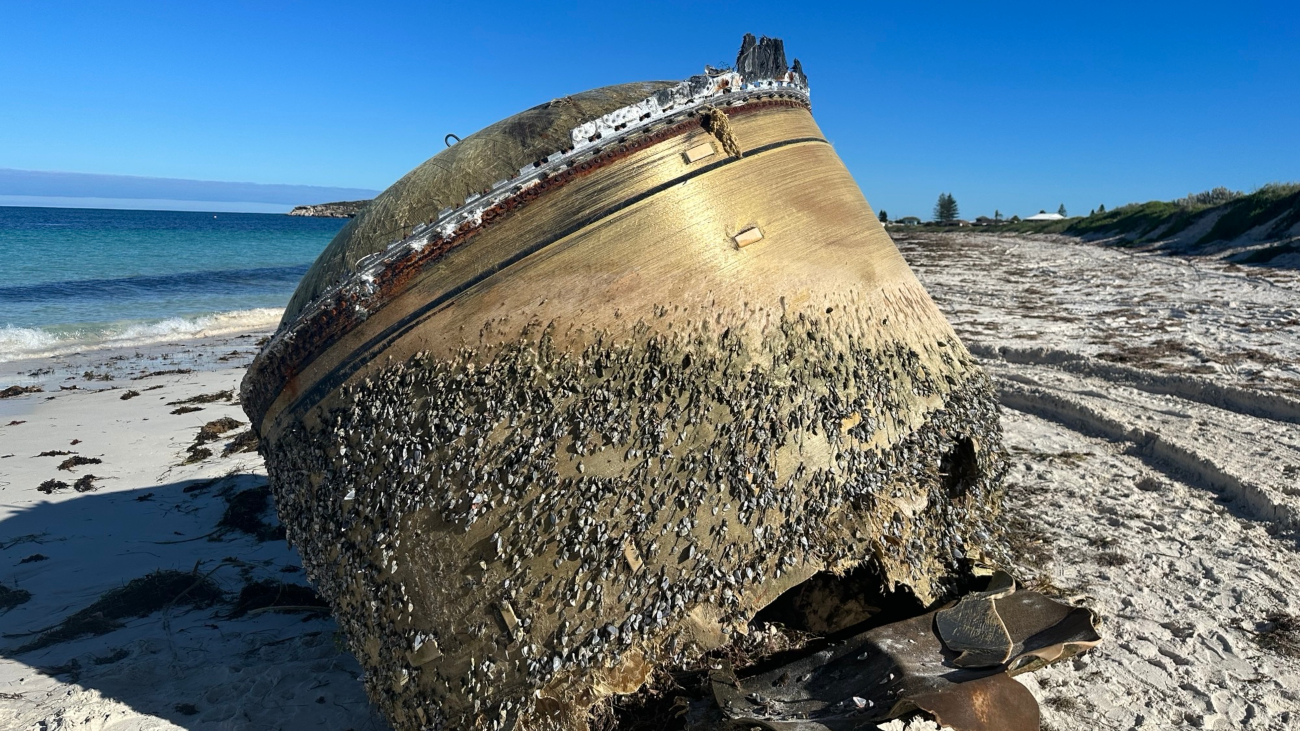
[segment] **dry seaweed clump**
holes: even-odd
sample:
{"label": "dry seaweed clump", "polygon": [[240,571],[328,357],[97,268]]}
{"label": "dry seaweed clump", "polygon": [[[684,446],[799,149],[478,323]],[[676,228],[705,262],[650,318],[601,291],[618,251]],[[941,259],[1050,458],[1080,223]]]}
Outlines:
{"label": "dry seaweed clump", "polygon": [[310,587],[271,580],[262,580],[249,583],[243,587],[229,617],[236,618],[252,613],[269,610],[284,611],[306,611],[311,612],[328,611],[328,604]]}
{"label": "dry seaweed clump", "polygon": [[225,433],[244,425],[244,423],[230,417],[223,417],[204,424],[199,430],[193,443],[187,449],[188,456],[181,464],[193,464],[213,456],[212,450],[202,445],[219,440]]}
{"label": "dry seaweed clump", "polygon": [[29,601],[31,597],[31,593],[23,589],[13,588],[0,584],[0,612],[6,611]]}
{"label": "dry seaweed clump", "polygon": [[227,508],[218,525],[219,529],[237,530],[256,537],[259,541],[280,540],[285,539],[285,528],[281,525],[272,525],[263,520],[270,507],[270,491],[268,486],[262,485],[241,491],[229,497]]}
{"label": "dry seaweed clump", "polygon": [[143,617],[172,606],[185,606],[193,608],[206,608],[222,600],[223,593],[210,579],[202,575],[171,570],[159,570],[130,581],[126,585],[109,591],[89,606],[71,615],[58,624],[45,630],[34,640],[18,648],[15,652],[27,652],[84,636],[105,634],[122,626],[122,620],[135,617]]}
{"label": "dry seaweed clump", "polygon": [[1265,618],[1264,626],[1256,635],[1256,641],[1260,647],[1278,654],[1293,657],[1300,658],[1300,617],[1282,613],[1274,613]]}
{"label": "dry seaweed clump", "polygon": [[239,453],[247,453],[256,452],[258,448],[259,442],[258,436],[251,430],[246,430],[235,435],[230,442],[226,444],[223,450],[223,456],[228,456]]}
{"label": "dry seaweed clump", "polygon": [[16,385],[0,390],[0,399],[11,398],[31,393],[36,393],[43,392],[43,388],[36,386],[25,386]]}
{"label": "dry seaweed clump", "polygon": [[311,579],[331,605],[366,672],[368,692],[398,728],[469,725],[475,715],[529,723],[542,714],[580,714],[554,721],[576,729],[602,695],[634,692],[656,667],[683,668],[713,649],[735,645],[756,612],[786,590],[824,571],[843,573],[871,561],[885,587],[908,586],[923,605],[952,594],[968,560],[987,550],[998,514],[1005,463],[991,384],[955,340],[885,344],[844,333],[829,320],[800,315],[783,318],[757,338],[706,324],[668,334],[637,328],[625,339],[596,332],[581,350],[562,350],[543,329],[507,345],[397,363],[340,392],[311,429],[298,421],[265,445],[276,505]]}
{"label": "dry seaweed clump", "polygon": [[101,464],[102,460],[98,458],[90,458],[77,455],[64,460],[58,467],[59,470],[70,471],[75,468],[80,466],[94,464]]}
{"label": "dry seaweed clump", "polygon": [[37,487],[38,491],[47,494],[51,494],[57,491],[68,489],[69,485],[65,482],[54,479],[47,479]]}
{"label": "dry seaweed clump", "polygon": [[232,401],[234,397],[233,390],[228,389],[208,394],[202,394],[172,402],[166,402],[170,406],[180,406],[194,404],[202,404],[211,403],[219,401]]}
{"label": "dry seaweed clump", "polygon": [[244,423],[230,417],[223,417],[219,419],[211,421],[202,426],[196,436],[194,444],[199,445],[208,443],[220,439],[222,435],[232,430],[244,425]]}

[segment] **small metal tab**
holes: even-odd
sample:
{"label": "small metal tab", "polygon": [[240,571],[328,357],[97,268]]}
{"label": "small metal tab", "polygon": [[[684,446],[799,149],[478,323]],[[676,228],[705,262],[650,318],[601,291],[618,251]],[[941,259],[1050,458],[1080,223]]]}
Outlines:
{"label": "small metal tab", "polygon": [[713,156],[716,152],[714,145],[710,142],[705,142],[690,148],[683,153],[685,159],[688,164]]}
{"label": "small metal tab", "polygon": [[734,236],[733,240],[736,244],[738,248],[743,248],[762,240],[764,236],[761,230],[756,226],[745,229]]}

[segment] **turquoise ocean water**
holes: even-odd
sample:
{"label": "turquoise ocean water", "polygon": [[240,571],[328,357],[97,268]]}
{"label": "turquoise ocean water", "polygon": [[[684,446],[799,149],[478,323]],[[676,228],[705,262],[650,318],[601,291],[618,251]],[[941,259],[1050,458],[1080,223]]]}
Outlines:
{"label": "turquoise ocean water", "polygon": [[0,362],[97,347],[155,342],[179,336],[261,327],[273,328],[302,275],[346,220],[293,217],[269,214],[0,207]]}

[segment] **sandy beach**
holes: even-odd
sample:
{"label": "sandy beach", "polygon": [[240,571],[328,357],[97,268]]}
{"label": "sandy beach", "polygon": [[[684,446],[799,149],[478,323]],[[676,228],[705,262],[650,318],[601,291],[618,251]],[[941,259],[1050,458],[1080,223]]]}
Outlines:
{"label": "sandy beach", "polygon": [[[1300,723],[1300,637],[1279,617],[1300,615],[1297,533],[1300,516],[1300,276],[1025,238],[934,234],[896,237],[906,258],[971,350],[983,359],[1001,390],[1004,428],[1014,461],[1006,499],[1018,575],[1026,584],[1096,609],[1103,616],[1103,645],[1069,663],[1020,677],[1041,701],[1046,728],[1291,728]],[[306,591],[298,557],[278,536],[275,513],[258,502],[266,477],[237,400],[239,380],[265,332],[248,332],[119,351],[93,351],[51,359],[0,364],[0,387],[41,388],[0,400],[0,603],[0,727],[19,729],[383,729],[357,681],[361,669],[335,640],[336,625]],[[187,593],[157,608],[142,580],[187,582]]]}
{"label": "sandy beach", "polygon": [[1004,432],[1013,458],[1006,503],[1016,540],[1017,575],[1096,609],[1104,619],[1102,645],[1072,662],[1021,677],[1041,702],[1046,729],[1143,728],[1290,729],[1300,723],[1300,635],[1278,631],[1278,617],[1300,615],[1297,528],[1300,524],[1300,278],[1290,271],[1235,267],[1210,260],[1162,257],[1084,244],[973,234],[896,236],[900,249],[971,350],[982,358],[1002,391]]}
{"label": "sandy beach", "polygon": [[[20,604],[0,613],[0,727],[8,729],[380,729],[386,726],[370,706],[357,679],[361,669],[334,641],[335,623],[318,608],[279,610],[275,604],[302,605],[304,580],[297,555],[277,536],[274,510],[258,510],[251,521],[230,521],[231,505],[256,506],[266,479],[257,453],[248,451],[246,419],[237,402],[238,383],[263,333],[242,333],[120,351],[94,351],[55,359],[1,364],[0,383],[41,387],[42,391],[0,401],[0,582]],[[117,589],[154,574],[196,586],[174,603],[149,612],[148,596],[124,596],[124,616],[102,620],[81,622],[84,633],[68,641],[54,641],[63,622]],[[195,448],[209,453],[191,451],[204,425],[216,422],[223,431]],[[51,480],[68,485],[45,493],[40,486]],[[90,463],[59,466],[78,456]]]}

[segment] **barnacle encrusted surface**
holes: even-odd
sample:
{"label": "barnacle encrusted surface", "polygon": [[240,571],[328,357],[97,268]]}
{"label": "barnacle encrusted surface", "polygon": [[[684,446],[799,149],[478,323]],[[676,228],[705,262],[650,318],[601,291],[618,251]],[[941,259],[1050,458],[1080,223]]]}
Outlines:
{"label": "barnacle encrusted surface", "polygon": [[[984,551],[996,519],[1003,460],[993,390],[909,269],[811,114],[809,91],[799,63],[787,67],[779,40],[746,38],[734,70],[709,70],[593,118],[565,101],[520,114],[458,144],[395,185],[333,243],[301,288],[281,328],[250,367],[240,393],[265,455],[280,518],[363,666],[370,695],[397,729],[583,729],[613,696],[637,692],[658,669],[694,667],[706,653],[735,650],[756,613],[817,574],[872,577],[928,603],[948,594],[966,556]],[[591,96],[623,104],[638,86]],[[512,137],[496,153],[492,135]]]}
{"label": "barnacle encrusted surface", "polygon": [[293,423],[265,448],[272,488],[290,540],[302,552],[309,575],[332,605],[353,650],[365,668],[368,693],[398,729],[495,727],[582,728],[590,708],[608,695],[635,692],[656,665],[674,668],[731,642],[760,608],[818,571],[843,571],[873,560],[889,582],[906,585],[925,603],[944,595],[960,561],[987,541],[996,517],[1003,460],[995,399],[987,379],[955,337],[916,338],[902,309],[889,329],[849,291],[828,307],[774,308],[726,320],[662,307],[618,328],[574,333],[535,323],[513,339],[394,361],[336,392],[309,418]]}

